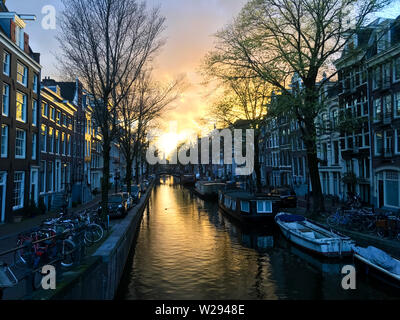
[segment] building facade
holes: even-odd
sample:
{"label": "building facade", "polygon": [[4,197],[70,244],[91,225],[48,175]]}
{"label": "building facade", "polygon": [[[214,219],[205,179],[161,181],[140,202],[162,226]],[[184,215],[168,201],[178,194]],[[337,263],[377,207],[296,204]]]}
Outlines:
{"label": "building facade", "polygon": [[1,81],[2,90],[1,109],[1,138],[0,145],[1,149],[0,162],[0,223],[12,220],[22,214],[22,210],[32,201],[37,203],[39,198],[39,161],[38,136],[40,123],[39,114],[40,86],[40,74],[41,70],[39,54],[32,52],[29,43],[29,36],[24,32],[26,25],[26,20],[31,20],[28,15],[21,16],[14,12],[9,12],[4,4],[0,2],[0,53],[2,58]]}

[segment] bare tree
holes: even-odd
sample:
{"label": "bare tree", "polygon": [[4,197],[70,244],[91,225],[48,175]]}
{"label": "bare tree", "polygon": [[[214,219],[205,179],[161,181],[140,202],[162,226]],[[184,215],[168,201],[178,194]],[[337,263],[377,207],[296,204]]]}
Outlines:
{"label": "bare tree", "polygon": [[[221,77],[236,73],[239,79],[243,73],[247,77],[258,77],[274,86],[278,92],[290,97],[287,104],[278,104],[275,114],[292,114],[299,123],[307,152],[307,157],[314,200],[314,212],[323,211],[324,207],[317,158],[315,118],[319,114],[320,105],[318,100],[321,86],[335,76],[333,62],[350,42],[355,34],[366,24],[371,13],[378,11],[390,1],[384,0],[251,0],[232,24],[216,34],[217,42],[215,49],[207,57],[208,67]],[[298,76],[302,84],[292,91],[290,87],[293,76]],[[328,77],[320,81],[323,72],[328,72]]]}
{"label": "bare tree", "polygon": [[92,99],[93,114],[102,136],[104,162],[102,188],[102,199],[103,217],[107,214],[108,200],[111,143],[118,131],[117,107],[139,75],[144,65],[154,54],[163,42],[158,38],[163,30],[165,19],[160,16],[158,9],[147,10],[145,3],[140,3],[135,0],[62,0],[65,7],[60,23],[61,32],[58,38],[62,50],[60,61],[66,72],[81,79]]}
{"label": "bare tree", "polygon": [[179,97],[180,93],[183,88],[183,78],[179,78],[171,82],[164,86],[152,80],[151,75],[151,70],[147,70],[142,72],[133,85],[130,91],[121,102],[118,110],[121,128],[119,138],[123,153],[125,157],[127,166],[126,177],[128,192],[131,190],[132,178],[132,168],[135,163],[136,183],[139,183],[139,164],[143,162],[143,157],[147,143],[146,138],[148,129],[150,129],[155,120],[161,116],[171,104],[174,101]]}
{"label": "bare tree", "polygon": [[259,159],[259,143],[261,131],[261,127],[267,114],[267,106],[270,100],[272,86],[268,83],[256,77],[243,77],[241,80],[233,76],[227,77],[220,77],[211,73],[214,71],[206,66],[205,71],[208,76],[215,77],[224,85],[223,97],[217,100],[211,107],[209,111],[209,118],[218,124],[224,127],[229,127],[233,128],[238,120],[246,120],[246,126],[254,130],[255,143],[254,146],[254,170],[256,181],[256,191],[261,192],[261,171]]}

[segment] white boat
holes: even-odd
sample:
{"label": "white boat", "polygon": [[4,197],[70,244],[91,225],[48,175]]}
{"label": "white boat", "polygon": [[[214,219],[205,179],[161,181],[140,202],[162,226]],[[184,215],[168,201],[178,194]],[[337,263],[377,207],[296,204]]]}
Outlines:
{"label": "white boat", "polygon": [[290,241],[301,247],[310,251],[316,254],[328,257],[338,257],[347,256],[352,254],[352,246],[356,243],[348,237],[328,230],[323,227],[309,221],[305,217],[283,212],[281,212],[276,215],[275,220],[285,237]]}
{"label": "white boat", "polygon": [[372,246],[365,248],[354,246],[354,259],[356,264],[362,266],[364,270],[367,274],[379,279],[395,287],[400,288],[400,260],[393,257],[381,250]]}

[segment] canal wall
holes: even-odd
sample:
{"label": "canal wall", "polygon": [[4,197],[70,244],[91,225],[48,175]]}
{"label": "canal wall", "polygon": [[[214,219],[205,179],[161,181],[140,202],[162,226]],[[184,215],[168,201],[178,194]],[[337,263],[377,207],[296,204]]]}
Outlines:
{"label": "canal wall", "polygon": [[109,300],[113,299],[118,288],[131,247],[139,229],[143,213],[148,202],[152,190],[155,182],[154,178],[145,194],[141,198],[140,202],[131,210],[125,218],[112,225],[111,233],[101,246],[97,249],[93,255],[87,258],[77,267],[69,271],[63,273],[58,282],[55,290],[41,290],[26,298],[36,300]]}

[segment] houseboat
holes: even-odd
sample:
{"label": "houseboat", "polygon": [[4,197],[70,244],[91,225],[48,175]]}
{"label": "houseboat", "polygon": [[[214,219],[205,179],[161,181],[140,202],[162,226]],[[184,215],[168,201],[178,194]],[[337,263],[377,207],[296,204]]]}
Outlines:
{"label": "houseboat", "polygon": [[182,185],[189,186],[194,186],[195,182],[196,182],[196,178],[194,174],[181,174],[180,177],[180,181]]}
{"label": "houseboat", "polygon": [[348,237],[328,230],[321,226],[306,219],[305,217],[288,213],[280,212],[275,216],[275,220],[285,237],[290,241],[306,250],[321,256],[330,257],[335,257],[352,256],[352,246],[356,243]]}
{"label": "houseboat", "polygon": [[239,189],[237,190],[233,190],[219,191],[218,202],[221,209],[228,214],[237,219],[243,222],[256,222],[264,220],[272,220],[279,209],[279,205],[277,201],[267,196],[260,194],[253,194]]}
{"label": "houseboat", "polygon": [[224,189],[225,187],[225,183],[212,181],[196,181],[194,191],[200,198],[210,200],[217,200],[218,198],[218,193],[219,191]]}

